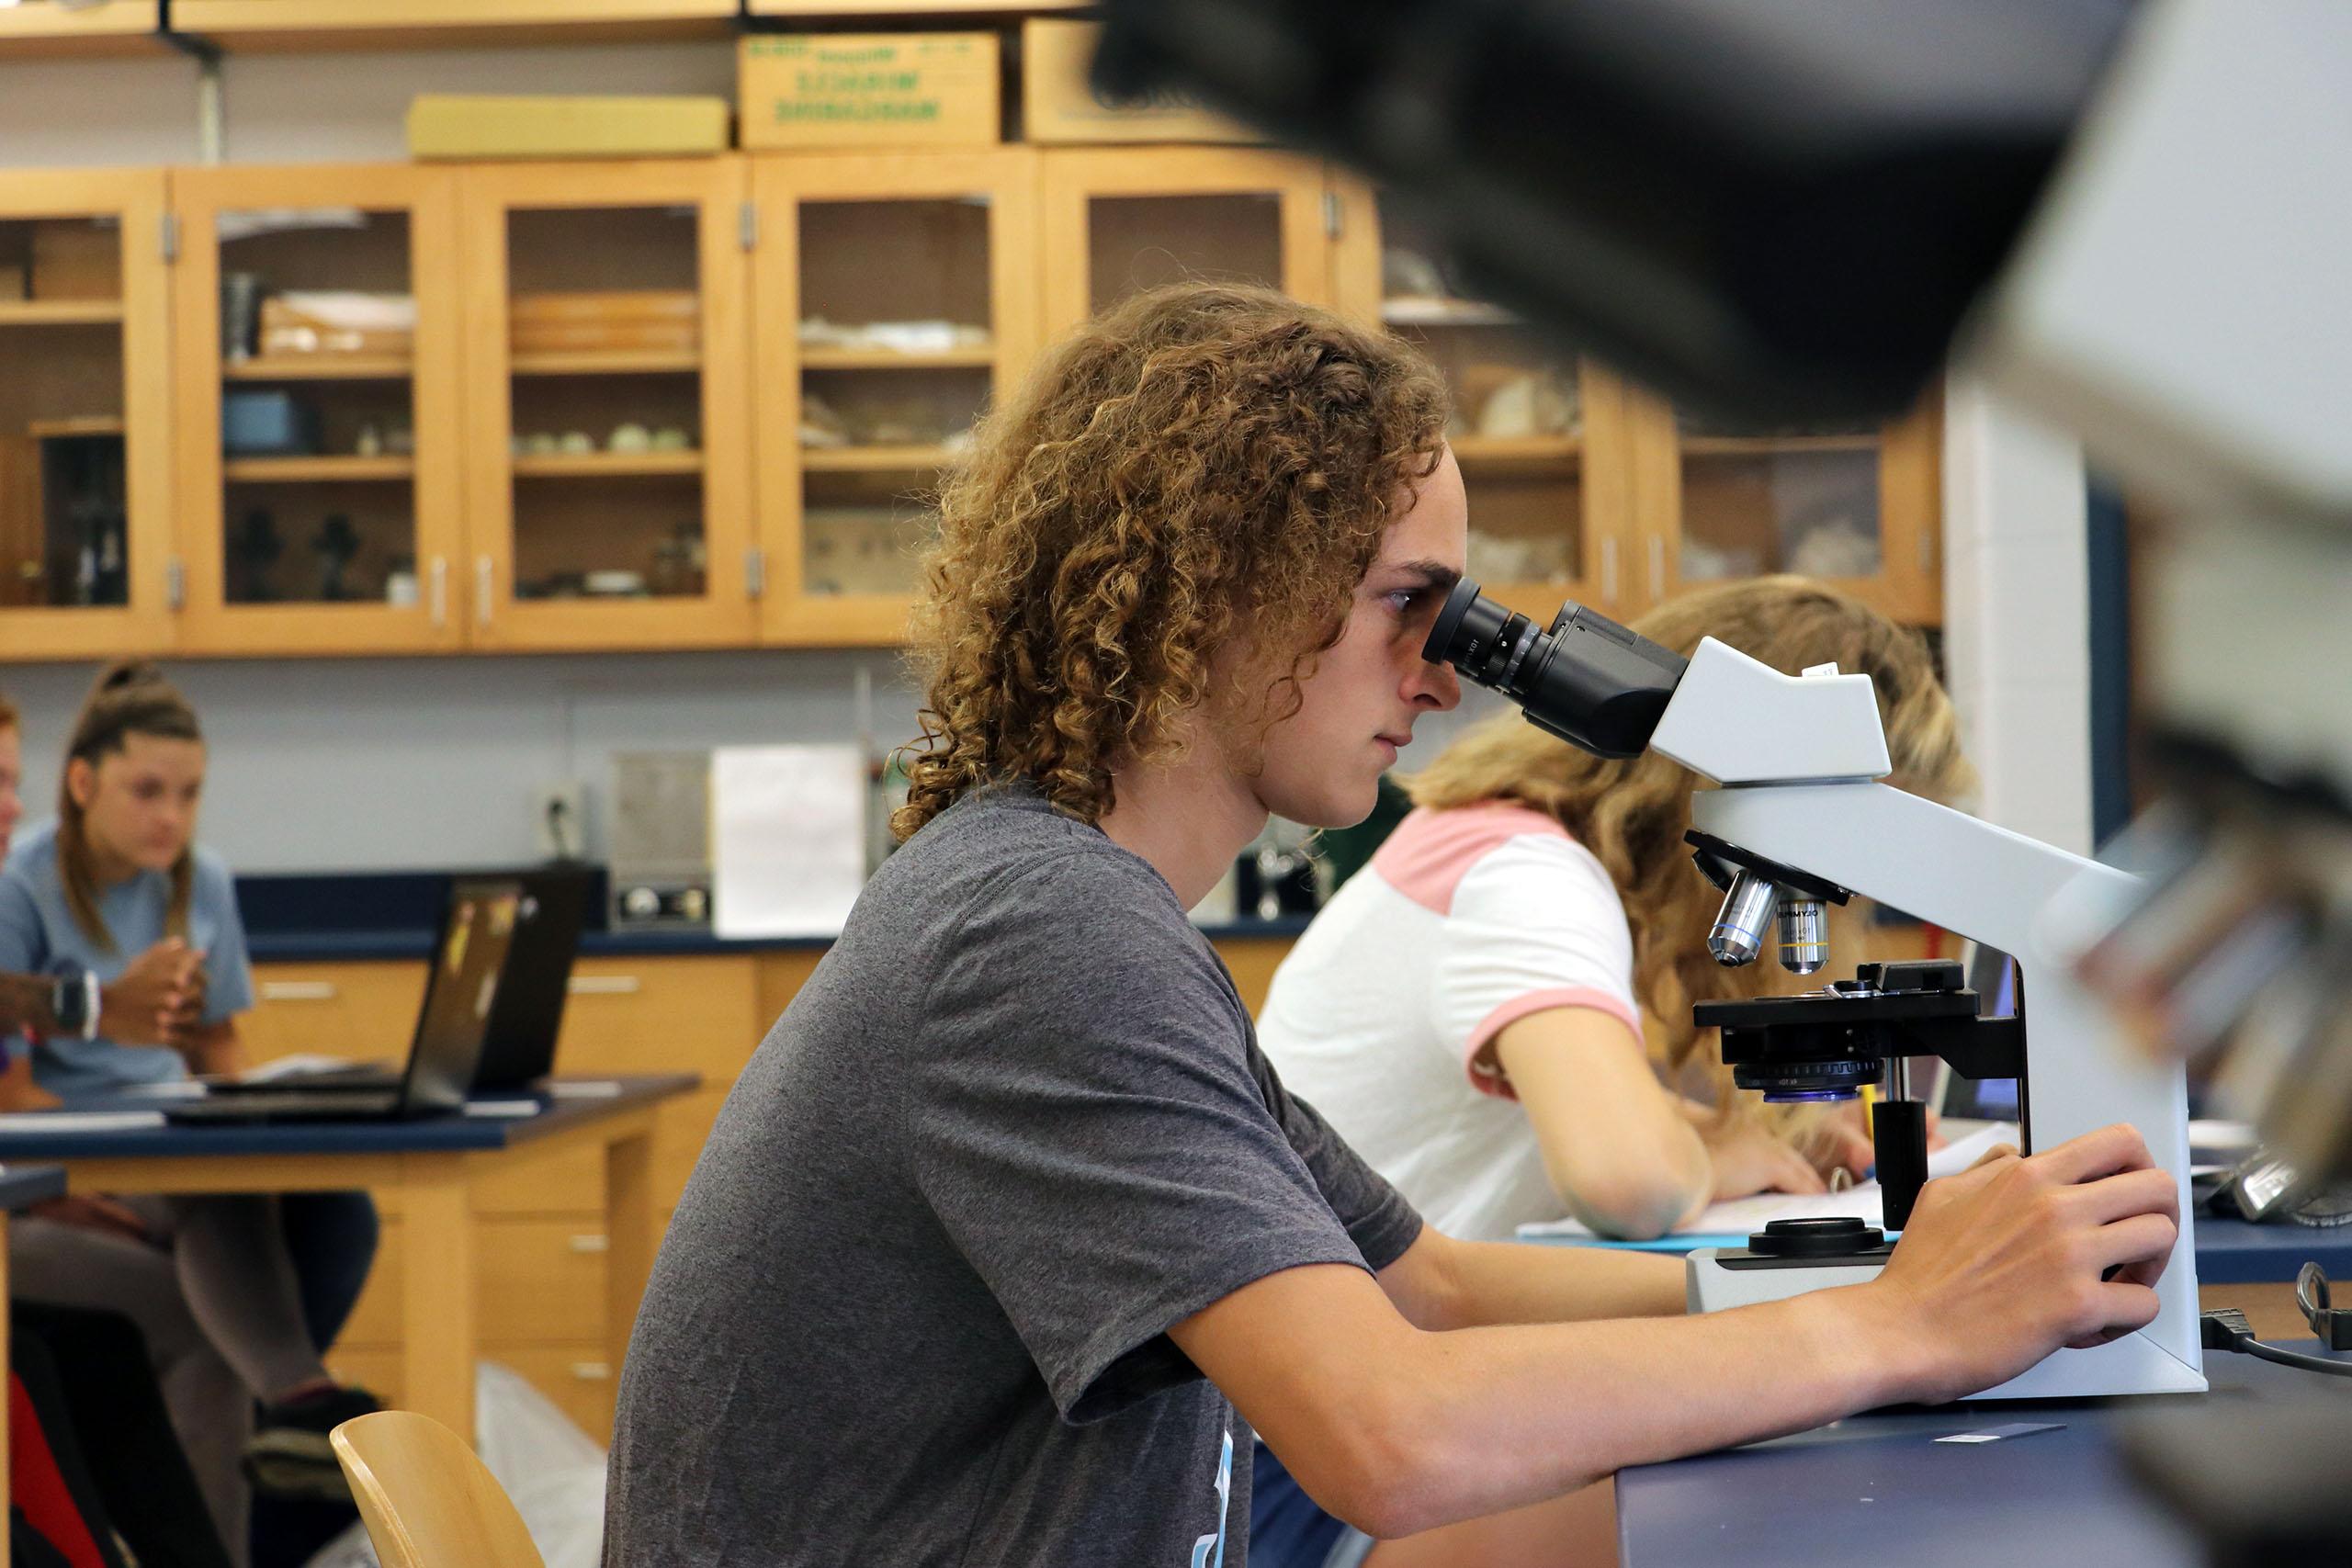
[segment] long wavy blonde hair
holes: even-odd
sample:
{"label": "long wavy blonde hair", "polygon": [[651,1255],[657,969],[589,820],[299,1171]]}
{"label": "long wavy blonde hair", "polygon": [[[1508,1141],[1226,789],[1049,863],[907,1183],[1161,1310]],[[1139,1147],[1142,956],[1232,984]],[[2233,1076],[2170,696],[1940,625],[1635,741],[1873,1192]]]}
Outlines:
{"label": "long wavy blonde hair", "polygon": [[[1766,961],[1731,970],[1715,964],[1704,943],[1722,897],[1695,867],[1683,836],[1690,826],[1690,797],[1706,781],[1655,751],[1629,761],[1599,760],[1533,728],[1514,709],[1473,726],[1426,769],[1403,782],[1416,806],[1442,809],[1508,800],[1550,815],[1602,863],[1623,898],[1633,938],[1636,997],[1651,1018],[1649,1046],[1673,1082],[1680,1080],[1702,1039],[1690,1013],[1696,1001],[1799,990],[1809,985]],[[1789,674],[1825,661],[1871,677],[1897,786],[1950,803],[1973,791],[1976,777],[1962,752],[1954,712],[1936,676],[1925,640],[1850,596],[1801,577],[1779,576],[1742,581],[1682,595],[1631,623],[1638,633],[1687,657],[1709,636]],[[1754,1113],[1756,1098],[1734,1093],[1728,1068],[1714,1061],[1709,1073],[1717,1106],[1728,1113]],[[1856,952],[1857,922],[1833,910],[1832,960]],[[1781,1132],[1804,1143],[1815,1117],[1776,1112]]]}
{"label": "long wavy blonde hair", "polygon": [[[1114,769],[1173,754],[1186,713],[1207,701],[1217,722],[1279,719],[1315,655],[1331,644],[1398,502],[1438,466],[1448,400],[1440,376],[1407,344],[1261,288],[1184,284],[1141,294],[1085,326],[1052,352],[1012,399],[982,423],[970,455],[942,488],[940,537],[926,560],[912,655],[926,694],[922,738],[906,749],[909,798],[891,824],[902,840],[966,794],[991,783],[1028,779],[1062,810],[1093,822],[1114,807]],[[1231,682],[1212,678],[1214,656],[1241,637],[1259,657],[1233,662]]]}

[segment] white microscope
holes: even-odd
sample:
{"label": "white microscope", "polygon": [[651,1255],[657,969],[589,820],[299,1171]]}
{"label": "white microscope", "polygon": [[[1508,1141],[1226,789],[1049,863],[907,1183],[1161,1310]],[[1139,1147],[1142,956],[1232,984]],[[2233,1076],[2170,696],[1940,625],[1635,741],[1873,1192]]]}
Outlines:
{"label": "white microscope", "polygon": [[[1650,748],[1723,786],[1692,797],[1699,863],[1727,893],[1711,945],[1720,962],[1748,962],[1777,934],[1784,965],[1804,975],[1826,963],[1822,905],[1860,893],[2017,957],[2020,972],[2016,1016],[1983,1020],[1954,964],[1864,965],[1859,978],[1801,996],[1700,1004],[1696,1021],[1719,1029],[1737,1082],[1774,1100],[1850,1099],[1898,1064],[1892,1099],[1879,1107],[1872,1128],[1892,1229],[1902,1224],[1925,1175],[1925,1115],[1899,1078],[1904,1056],[1936,1054],[1967,1077],[2018,1077],[2026,1153],[2119,1121],[2134,1126],[2179,1189],[2182,1230],[2158,1287],[2160,1313],[2144,1329],[2097,1348],[2063,1350],[1977,1398],[2041,1398],[2203,1391],[2188,1186],[2185,1075],[2130,1046],[2041,941],[2042,912],[2076,884],[2132,885],[2126,874],[1880,783],[1891,767],[1870,678],[1823,667],[1792,678],[1709,637],[1688,661],[1586,608],[1569,603],[1547,629],[1487,600],[1465,579],[1442,610],[1423,655],[1515,700],[1536,726],[1604,757],[1630,757]],[[1701,1248],[1689,1258],[1691,1311],[1736,1306],[1871,1279],[1892,1250],[1882,1232],[1849,1222],[1810,1222],[1758,1233],[1746,1249]]]}

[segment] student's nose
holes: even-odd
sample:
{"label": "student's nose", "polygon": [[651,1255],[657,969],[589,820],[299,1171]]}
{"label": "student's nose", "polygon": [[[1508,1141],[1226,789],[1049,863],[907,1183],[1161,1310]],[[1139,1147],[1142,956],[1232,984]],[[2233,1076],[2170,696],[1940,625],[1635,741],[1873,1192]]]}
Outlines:
{"label": "student's nose", "polygon": [[1416,705],[1435,711],[1448,711],[1457,706],[1461,699],[1461,688],[1458,675],[1452,665],[1441,662],[1435,664],[1416,656],[1412,660],[1404,685],[1405,696]]}

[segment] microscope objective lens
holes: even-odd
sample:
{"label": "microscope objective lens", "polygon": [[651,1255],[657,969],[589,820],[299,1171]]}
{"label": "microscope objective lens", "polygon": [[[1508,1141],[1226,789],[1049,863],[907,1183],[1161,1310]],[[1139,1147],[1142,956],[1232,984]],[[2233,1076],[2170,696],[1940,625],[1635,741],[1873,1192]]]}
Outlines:
{"label": "microscope objective lens", "polygon": [[1791,897],[1781,899],[1778,915],[1780,961],[1786,971],[1799,976],[1814,974],[1826,965],[1828,955],[1826,911],[1821,901]]}
{"label": "microscope objective lens", "polygon": [[1709,953],[1724,966],[1737,967],[1754,961],[1762,950],[1780,891],[1773,882],[1752,872],[1742,871],[1734,878],[1708,939]]}

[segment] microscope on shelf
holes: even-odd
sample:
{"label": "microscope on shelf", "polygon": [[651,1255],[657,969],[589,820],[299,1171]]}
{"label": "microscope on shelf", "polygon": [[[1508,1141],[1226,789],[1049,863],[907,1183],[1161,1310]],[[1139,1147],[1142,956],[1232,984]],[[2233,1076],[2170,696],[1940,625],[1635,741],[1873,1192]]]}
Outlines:
{"label": "microscope on shelf", "polygon": [[[1573,602],[1545,629],[1489,600],[1467,579],[1453,588],[1423,652],[1515,701],[1535,726],[1603,757],[1629,758],[1651,749],[1722,786],[1694,794],[1692,840],[1699,867],[1726,893],[1709,946],[1720,963],[1753,962],[1775,936],[1783,966],[1808,975],[1827,963],[1823,907],[1860,893],[2015,956],[2021,971],[2014,1016],[1984,1019],[1956,963],[1864,964],[1854,977],[1804,995],[1699,1004],[1695,1021],[1718,1029],[1736,1082],[1774,1100],[1849,1100],[1894,1073],[1890,1097],[1873,1113],[1873,1140],[1892,1230],[1903,1225],[1926,1176],[1926,1115],[1902,1079],[1905,1057],[1934,1054],[1967,1078],[2017,1077],[2026,1153],[2119,1121],[2135,1126],[2188,1207],[2185,1075],[2132,1047],[2041,940],[2042,911],[2085,887],[2128,897],[2132,876],[1880,783],[1891,767],[1871,679],[1823,666],[1789,677],[1710,637],[1687,660]],[[2159,1314],[2145,1329],[2096,1348],[2063,1350],[1979,1398],[2063,1397],[2203,1390],[2191,1233],[2185,1223],[2158,1289]],[[1892,1251],[1883,1231],[1849,1220],[1775,1224],[1742,1248],[1701,1248],[1689,1258],[1692,1311],[1752,1303],[1871,1278]]]}

